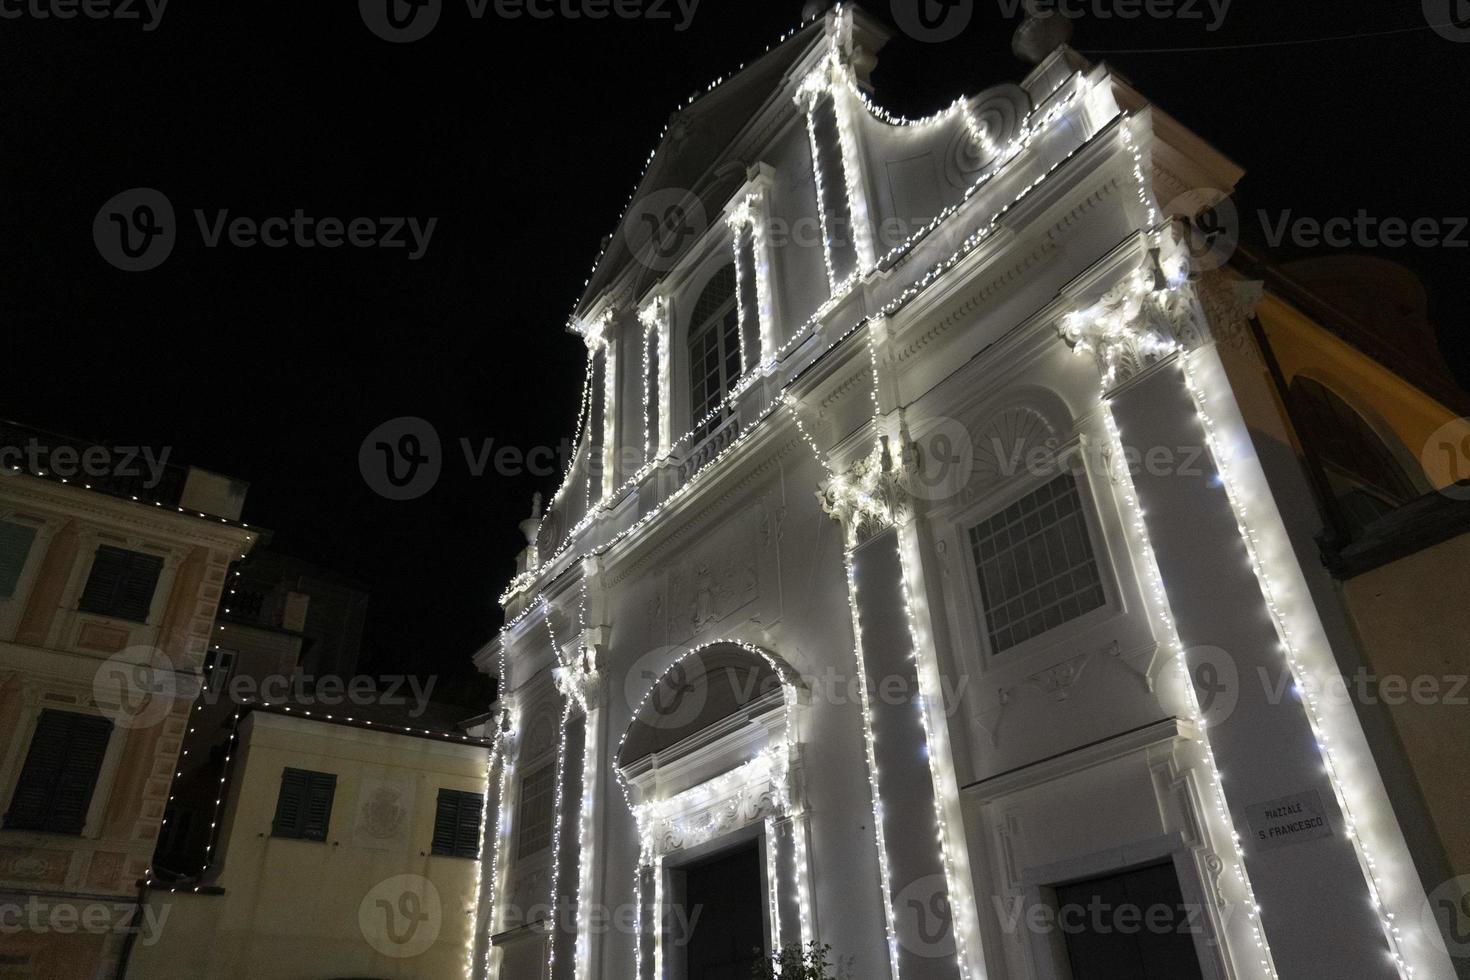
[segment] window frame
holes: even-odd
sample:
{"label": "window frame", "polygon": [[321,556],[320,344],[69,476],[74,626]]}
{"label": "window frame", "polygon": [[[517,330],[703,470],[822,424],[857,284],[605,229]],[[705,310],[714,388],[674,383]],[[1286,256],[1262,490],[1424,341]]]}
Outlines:
{"label": "window frame", "polygon": [[[169,568],[169,556],[135,546],[130,543],[121,544],[106,540],[99,540],[93,546],[85,574],[81,577],[75,599],[75,610],[79,613],[142,625],[149,625]],[[157,561],[158,567],[145,608],[140,619],[129,614],[136,610],[129,609],[121,612],[111,609],[90,608],[86,605],[88,589],[105,549],[112,552],[120,552]],[[114,588],[111,598],[116,600],[120,586]]]}
{"label": "window frame", "polygon": [[[277,786],[277,799],[272,818],[270,837],[274,839],[295,840],[325,844],[330,836],[331,823],[335,805],[335,793],[338,774],[288,767],[283,767]],[[281,808],[285,795],[287,777],[292,773],[303,775],[305,779],[302,789],[300,812],[293,828],[294,833],[283,833]],[[327,788],[326,814],[319,837],[309,833],[308,807],[310,802],[313,786],[324,784]]]}
{"label": "window frame", "polygon": [[[959,573],[963,581],[964,600],[968,605],[968,627],[959,631],[961,636],[973,635],[973,647],[982,671],[1008,664],[1071,642],[1106,621],[1128,612],[1120,585],[1121,570],[1099,506],[1100,500],[1091,466],[1068,465],[1050,476],[1023,474],[1004,480],[949,518],[944,538],[957,557]],[[1100,606],[1000,652],[995,651],[990,639],[989,619],[970,541],[969,530],[1044,486],[1065,471],[1075,480],[1083,522],[1098,572],[1105,602]],[[1078,434],[1055,450],[1053,458],[1061,460],[1089,459],[1095,448],[1085,445]]]}
{"label": "window frame", "polygon": [[[122,744],[126,739],[115,738],[119,727],[101,711],[77,710],[66,707],[42,707],[37,704],[23,721],[24,741],[18,742],[5,787],[5,810],[0,816],[0,830],[13,834],[38,834],[86,839],[96,837],[101,810],[110,795]],[[43,720],[47,712],[58,715],[68,715],[95,720],[105,725],[106,742],[100,754],[87,802],[83,810],[80,827],[75,830],[63,830],[50,827],[19,827],[11,823],[10,815]]]}
{"label": "window frame", "polygon": [[[550,851],[554,837],[557,817],[555,803],[557,775],[554,756],[527,768],[518,779],[516,798],[515,833],[515,853],[517,862],[533,859]],[[526,785],[533,777],[538,778],[547,777],[547,794],[551,801],[544,844],[531,851],[525,850],[526,814],[525,809],[527,802]]]}
{"label": "window frame", "polygon": [[[682,330],[685,378],[685,394],[688,400],[688,430],[691,434],[686,449],[694,449],[716,431],[736,411],[728,406],[695,436],[697,422],[714,409],[712,404],[702,408],[696,403],[695,382],[704,383],[710,376],[707,370],[695,377],[695,340],[702,340],[706,334],[712,335],[717,351],[716,369],[723,385],[714,405],[718,405],[736,388],[747,373],[741,337],[743,328],[740,317],[738,269],[733,255],[723,253],[711,272],[700,281],[697,291],[691,290],[688,314]],[[731,295],[702,320],[695,322],[696,307],[721,274],[729,270],[731,281]],[[726,377],[732,354],[736,365],[732,376]],[[733,338],[733,350],[726,348]]]}
{"label": "window frame", "polygon": [[[435,799],[435,818],[430,843],[431,855],[479,860],[485,825],[485,795],[479,792],[440,787]],[[474,839],[468,848],[459,839],[460,816],[464,805],[469,799],[478,801],[478,816],[475,827]],[[441,817],[446,800],[446,795],[450,795],[454,801],[454,827],[451,833],[455,843],[442,849],[438,842]]]}

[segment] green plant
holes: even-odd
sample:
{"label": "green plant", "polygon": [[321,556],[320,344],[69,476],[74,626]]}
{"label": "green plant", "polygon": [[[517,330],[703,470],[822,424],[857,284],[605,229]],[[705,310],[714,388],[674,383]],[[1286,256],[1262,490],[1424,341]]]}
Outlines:
{"label": "green plant", "polygon": [[813,940],[805,949],[798,943],[791,943],[771,952],[757,963],[752,975],[755,980],[833,980],[833,975],[827,972],[831,965],[827,958],[831,951],[831,945],[820,945]]}

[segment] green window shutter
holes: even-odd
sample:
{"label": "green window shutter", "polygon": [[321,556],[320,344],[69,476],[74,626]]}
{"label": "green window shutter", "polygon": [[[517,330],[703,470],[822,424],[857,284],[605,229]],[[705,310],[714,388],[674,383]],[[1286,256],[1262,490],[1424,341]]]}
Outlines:
{"label": "green window shutter", "polygon": [[102,544],[98,549],[79,606],[80,610],[141,622],[146,621],[163,564],[161,557]]}
{"label": "green window shutter", "polygon": [[308,785],[305,820],[302,835],[305,840],[323,841],[327,839],[331,812],[335,789],[335,774],[312,773]]}
{"label": "green window shutter", "polygon": [[77,835],[83,830],[111,733],[112,722],[102,717],[47,709],[42,711],[5,822],[6,829],[28,830]]}
{"label": "green window shutter", "polygon": [[303,810],[306,785],[308,772],[288,768],[283,771],[273,824],[272,835],[279,837],[299,837]]}
{"label": "green window shutter", "polygon": [[36,534],[36,528],[23,525],[0,521],[0,598],[7,598],[13,595]]}
{"label": "green window shutter", "polygon": [[283,772],[272,832],[273,836],[318,841],[326,841],[335,790],[335,774],[287,768]]}
{"label": "green window shutter", "polygon": [[438,795],[432,849],[433,854],[475,859],[479,856],[484,798],[482,794],[440,788]]}

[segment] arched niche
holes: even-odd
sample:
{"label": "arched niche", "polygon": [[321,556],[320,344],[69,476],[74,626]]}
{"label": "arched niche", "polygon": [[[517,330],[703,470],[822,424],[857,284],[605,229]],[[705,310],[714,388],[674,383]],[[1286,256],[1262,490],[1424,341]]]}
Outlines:
{"label": "arched niche", "polygon": [[727,828],[704,823],[702,815],[720,801],[740,797],[752,805],[748,817],[790,810],[790,766],[800,739],[798,715],[805,695],[801,680],[786,663],[770,653],[740,642],[720,641],[692,649],[674,661],[650,685],[620,743],[616,759],[618,776],[644,835],[652,834],[656,825],[673,821],[685,827],[705,827],[710,835]]}

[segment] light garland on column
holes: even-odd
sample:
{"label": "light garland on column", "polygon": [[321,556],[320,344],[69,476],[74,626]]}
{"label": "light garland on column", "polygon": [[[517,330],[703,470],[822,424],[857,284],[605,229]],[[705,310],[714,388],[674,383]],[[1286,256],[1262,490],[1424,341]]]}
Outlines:
{"label": "light garland on column", "polygon": [[[662,455],[661,451],[667,399],[668,358],[664,355],[665,339],[668,334],[668,305],[664,297],[656,297],[637,314],[643,329],[644,467],[652,466]],[[651,377],[652,360],[657,355],[658,378]],[[657,404],[647,403],[651,392]]]}
{"label": "light garland on column", "polygon": [[942,722],[933,716],[930,699],[924,692],[925,686],[935,695],[943,691],[937,677],[924,682],[925,664],[920,654],[925,647],[919,632],[910,564],[899,529],[895,529],[902,577],[901,590],[912,650],[909,656],[920,684],[918,711],[925,737],[926,757],[930,770],[935,819],[937,828],[936,838],[945,879],[956,945],[956,960],[962,980],[971,976],[969,949],[969,922],[978,920],[974,906],[968,897],[970,888],[960,877],[956,867],[948,822],[945,817],[945,799],[958,796],[958,787],[954,785],[953,766],[947,739],[938,731]]}
{"label": "light garland on column", "polygon": [[[496,826],[497,831],[492,846],[489,889],[489,920],[485,928],[486,936],[483,964],[483,977],[488,980],[497,967],[492,939],[500,920],[504,902],[503,887],[508,874],[508,842],[513,811],[509,805],[510,790],[516,765],[512,745],[518,730],[518,717],[513,707],[507,705],[500,720],[500,782],[497,799]],[[504,656],[502,651],[502,681],[504,676]]]}
{"label": "light garland on column", "polygon": [[1327,723],[1315,691],[1320,690],[1307,679],[1328,669],[1324,666],[1315,671],[1307,666],[1276,597],[1277,591],[1262,555],[1261,541],[1248,522],[1245,500],[1231,471],[1231,458],[1222,445],[1217,428],[1208,411],[1208,399],[1197,377],[1192,357],[1186,353],[1181,359],[1181,368],[1186,386],[1191,395],[1222,485],[1225,490],[1254,574],[1259,584],[1296,689],[1300,694],[1314,738],[1342,814],[1346,834],[1354,847],[1376,912],[1380,920],[1391,955],[1401,977],[1408,979],[1416,975],[1403,952],[1401,931],[1392,912],[1385,905],[1376,861],[1360,833],[1341,767],[1335,757],[1333,740],[1327,731]]}
{"label": "light garland on column", "polygon": [[557,940],[560,927],[560,897],[561,833],[563,817],[565,763],[567,754],[567,735],[573,700],[568,698],[563,710],[561,722],[561,734],[557,752],[552,851],[550,898],[550,925],[548,941],[548,977],[554,977],[557,953]]}
{"label": "light garland on column", "polygon": [[[475,951],[480,934],[482,885],[485,872],[484,862],[487,846],[491,846],[491,816],[489,806],[494,767],[501,743],[501,734],[497,729],[492,745],[487,749],[481,821],[481,835],[476,857],[473,896],[471,904],[471,921],[466,948],[465,973],[466,980],[475,980]],[[488,949],[489,937],[488,932],[485,938]]]}
{"label": "light garland on column", "polygon": [[1133,480],[1126,463],[1124,445],[1109,403],[1104,399],[1102,416],[1108,435],[1114,463],[1114,480],[1126,512],[1125,524],[1132,532],[1135,557],[1147,580],[1146,592],[1153,616],[1165,644],[1176,664],[1182,696],[1196,735],[1194,739],[1206,764],[1207,788],[1211,795],[1219,831],[1216,836],[1230,841],[1234,874],[1244,893],[1245,910],[1256,946],[1259,966],[1273,980],[1278,977],[1260,922],[1260,911],[1245,867],[1245,854],[1225,797],[1221,774],[1208,738],[1208,731],[1189,670],[1185,650],[1176,626]]}
{"label": "light garland on column", "polygon": [[[742,231],[748,230],[751,237],[751,253],[758,307],[756,311],[761,349],[751,370],[774,367],[776,356],[774,309],[770,279],[769,253],[766,232],[767,221],[766,208],[760,195],[748,194],[738,204],[727,219],[734,236],[737,255],[737,276],[742,272],[739,257],[739,241]],[[737,281],[737,302],[740,295]]]}

